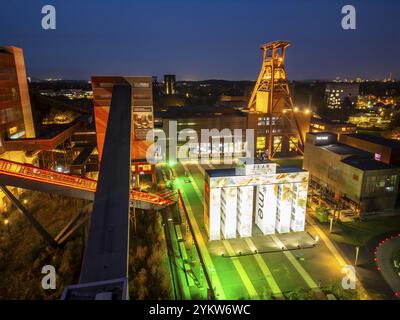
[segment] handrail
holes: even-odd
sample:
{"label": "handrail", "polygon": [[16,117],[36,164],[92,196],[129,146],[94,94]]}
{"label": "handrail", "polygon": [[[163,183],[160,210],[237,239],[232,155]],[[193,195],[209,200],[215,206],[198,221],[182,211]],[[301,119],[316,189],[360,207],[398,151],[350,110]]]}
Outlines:
{"label": "handrail", "polygon": [[82,178],[78,176],[62,173],[46,169],[42,169],[29,164],[24,164],[8,160],[0,159],[0,173],[4,173],[4,174],[42,182],[46,182],[50,184],[59,185],[65,186],[73,188],[86,190],[95,192],[96,190],[97,182],[94,180],[86,178]]}
{"label": "handrail", "polygon": [[[3,159],[0,159],[0,174],[3,174],[51,184],[64,186],[77,189],[95,192],[97,185],[97,181],[88,178],[84,178],[77,176],[58,172],[46,169],[42,169],[29,164],[25,164]],[[155,194],[142,192],[134,190],[131,190],[131,196],[132,200],[141,201],[163,206],[173,204],[174,201]]]}

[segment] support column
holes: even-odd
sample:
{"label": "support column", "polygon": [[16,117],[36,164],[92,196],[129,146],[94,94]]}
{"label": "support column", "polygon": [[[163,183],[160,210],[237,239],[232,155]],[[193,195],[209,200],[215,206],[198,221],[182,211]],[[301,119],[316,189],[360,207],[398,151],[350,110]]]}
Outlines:
{"label": "support column", "polygon": [[6,186],[0,185],[1,189],[14,205],[22,212],[32,225],[40,234],[47,243],[53,247],[57,247],[59,245],[58,244],[45,229],[34,217],[18,200],[8,189]]}
{"label": "support column", "polygon": [[229,187],[227,188],[222,188],[221,197],[221,227],[222,233],[225,239],[232,239],[236,238],[237,222],[237,187]]}
{"label": "support column", "polygon": [[256,224],[260,229],[264,235],[275,234],[276,218],[277,212],[277,195],[279,186],[275,184],[276,185],[265,185],[257,187],[256,202],[256,218],[255,220]]}
{"label": "support column", "polygon": [[205,212],[205,222],[209,221],[208,222],[209,239],[210,241],[215,240],[221,240],[220,232],[221,234],[221,188],[213,188],[215,189],[210,189],[209,194],[209,205],[208,212]]}
{"label": "support column", "polygon": [[253,204],[254,186],[247,186],[238,188],[237,215],[237,230],[241,238],[242,237],[252,237],[252,228],[253,220],[252,222],[253,210]]}
{"label": "support column", "polygon": [[278,198],[276,222],[276,231],[280,233],[286,233],[290,232],[291,215],[292,203],[292,184],[280,184],[278,191]]}
{"label": "support column", "polygon": [[307,195],[308,183],[298,183],[293,185],[293,201],[292,205],[293,205],[291,221],[291,230],[295,232],[304,231],[305,229],[306,203],[307,205]]}

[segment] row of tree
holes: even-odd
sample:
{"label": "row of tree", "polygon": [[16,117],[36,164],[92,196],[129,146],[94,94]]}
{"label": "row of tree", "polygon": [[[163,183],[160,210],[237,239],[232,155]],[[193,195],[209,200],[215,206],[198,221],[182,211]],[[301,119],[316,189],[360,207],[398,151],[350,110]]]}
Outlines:
{"label": "row of tree", "polygon": [[144,211],[136,209],[136,224],[132,223],[130,239],[131,239],[129,261],[129,281],[130,299],[137,299],[141,300],[148,299],[154,300],[171,299],[171,285],[168,264],[168,260],[166,244],[164,236],[161,217],[159,213],[148,211]]}

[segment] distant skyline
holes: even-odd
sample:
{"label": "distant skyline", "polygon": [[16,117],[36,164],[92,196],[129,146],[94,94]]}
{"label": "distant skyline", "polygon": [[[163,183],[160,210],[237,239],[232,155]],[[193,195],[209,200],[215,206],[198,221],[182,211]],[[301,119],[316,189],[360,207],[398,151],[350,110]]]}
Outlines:
{"label": "distant skyline", "polygon": [[[28,76],[39,78],[55,78],[89,80],[92,75],[156,75],[160,78],[167,73],[177,74],[177,80],[200,80],[213,79],[236,80],[256,80],[261,66],[261,43],[277,40],[288,40],[293,43],[287,52],[287,72],[289,80],[349,78],[384,79],[391,73],[394,78],[400,79],[400,42],[398,38],[400,2],[396,0],[370,1],[355,0],[347,1],[288,0],[284,1],[254,0],[205,0],[201,1],[183,0],[164,0],[142,1],[124,0],[108,1],[100,0],[70,1],[54,0],[14,0],[2,4],[0,14],[0,45],[13,45],[23,48]],[[46,4],[55,5],[57,12],[57,29],[52,31],[41,29],[41,7]],[[357,30],[346,30],[341,29],[341,8],[347,4],[355,5],[357,12]]]}

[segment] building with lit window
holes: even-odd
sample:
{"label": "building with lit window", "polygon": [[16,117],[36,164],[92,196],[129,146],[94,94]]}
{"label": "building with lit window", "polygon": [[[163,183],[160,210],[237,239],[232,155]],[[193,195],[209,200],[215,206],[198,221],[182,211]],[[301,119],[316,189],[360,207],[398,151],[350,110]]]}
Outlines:
{"label": "building with lit window", "polygon": [[356,105],[358,99],[359,91],[359,83],[334,83],[327,83],[325,91],[325,96],[326,104],[329,109],[341,109],[344,102],[347,97],[352,104]]}
{"label": "building with lit window", "polygon": [[348,134],[355,133],[357,128],[355,124],[336,121],[333,121],[326,119],[316,117],[312,117],[311,119],[310,126],[310,132],[327,132],[336,134],[339,136],[343,134]]}
{"label": "building with lit window", "polygon": [[[264,114],[248,113],[229,106],[186,106],[184,107],[171,107],[156,111],[155,118],[156,127],[162,128],[168,138],[174,134],[169,128],[171,122],[176,121],[177,127],[177,134],[185,129],[189,129],[195,132],[200,141],[202,130],[217,130],[220,134],[221,139],[218,143],[214,142],[214,147],[211,140],[190,144],[190,149],[188,155],[188,159],[190,154],[201,156],[212,156],[216,154],[229,153],[234,153],[240,157],[246,156],[247,141],[250,141],[246,134],[246,129],[254,129],[254,157],[263,158],[267,153],[268,144],[267,141],[267,133],[269,129],[269,118]],[[298,154],[298,138],[294,135],[288,140],[280,124],[284,119],[277,120],[272,118],[272,128],[276,134],[273,138],[274,148],[279,156],[285,157],[290,156],[294,156]],[[302,111],[298,110],[295,112],[301,132],[305,140],[305,133],[309,131],[310,122],[310,111],[306,110]],[[234,141],[234,130],[241,130],[242,136],[241,141]],[[176,146],[184,145],[187,142],[179,139]],[[286,128],[286,132],[290,129]]]}
{"label": "building with lit window", "polygon": [[[311,111],[307,109],[303,110],[295,108],[293,112],[285,110],[282,111],[283,116],[271,116],[271,126],[270,123],[270,117],[264,113],[248,113],[248,122],[247,127],[253,129],[254,129],[254,136],[255,154],[258,158],[268,154],[268,133],[271,128],[273,133],[272,142],[272,146],[275,153],[275,158],[280,158],[296,156],[302,154],[298,148],[299,144],[299,137],[301,137],[304,142],[306,132],[308,132],[310,125]],[[290,122],[285,116],[296,117],[296,125],[290,123]]]}
{"label": "building with lit window", "polygon": [[349,116],[349,123],[351,123],[355,125],[360,128],[376,128],[387,129],[391,122],[391,118],[386,118],[383,116],[377,113],[373,112],[368,112],[364,113],[360,113],[353,115]]}
{"label": "building with lit window", "polygon": [[297,168],[282,167],[273,162],[267,160],[261,161],[255,160],[251,163],[244,161],[239,162],[239,166],[235,168],[206,170],[205,183],[204,222],[210,240],[230,239],[250,237],[254,235],[295,232],[304,231],[308,182],[308,172]]}
{"label": "building with lit window", "polygon": [[[339,142],[336,135],[331,133],[308,133],[306,140],[303,168],[309,172],[311,184],[319,192],[319,196],[323,197],[333,204],[352,209],[362,215],[393,210],[396,205],[398,193],[400,173],[400,167],[381,161],[385,157],[377,157],[377,152],[383,152],[384,145],[377,143],[373,146],[360,136],[356,135],[341,135]],[[350,137],[359,136],[357,140]]]}
{"label": "building with lit window", "polygon": [[[247,114],[229,107],[221,106],[217,107],[213,106],[188,106],[186,107],[171,107],[156,112],[156,126],[163,130],[170,139],[175,135],[179,135],[184,130],[189,130],[196,134],[200,143],[194,142],[189,142],[189,147],[187,157],[210,157],[217,154],[228,153],[233,153],[240,154],[240,157],[245,156],[246,142]],[[214,130],[219,132],[221,138],[219,142],[208,139],[208,141],[201,141],[202,130]],[[235,142],[233,135],[235,130],[241,130],[242,135],[240,141]],[[178,148],[187,143],[186,139],[182,140],[178,138],[177,145]],[[174,122],[176,125],[176,133],[172,130]]]}
{"label": "building with lit window", "polygon": [[151,181],[155,183],[155,166],[147,163],[146,154],[149,147],[153,142],[153,139],[148,140],[147,134],[154,126],[152,83],[152,77],[124,77],[104,76],[102,77],[96,76],[92,78],[93,96],[93,100],[98,151],[100,160],[101,160],[108,118],[112,95],[113,85],[123,83],[131,85],[132,91],[132,121],[131,144],[131,156],[132,162],[133,182],[135,186],[139,186],[141,180],[147,176],[151,176]]}
{"label": "building with lit window", "polygon": [[168,95],[174,95],[175,93],[175,87],[176,77],[175,75],[167,74],[165,75],[164,76],[165,94]]}
{"label": "building with lit window", "polygon": [[35,130],[30,101],[24,60],[23,51],[19,48],[11,46],[0,47],[0,153],[5,152],[3,139],[35,138]]}

